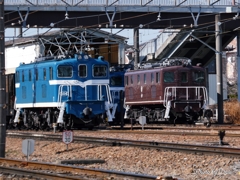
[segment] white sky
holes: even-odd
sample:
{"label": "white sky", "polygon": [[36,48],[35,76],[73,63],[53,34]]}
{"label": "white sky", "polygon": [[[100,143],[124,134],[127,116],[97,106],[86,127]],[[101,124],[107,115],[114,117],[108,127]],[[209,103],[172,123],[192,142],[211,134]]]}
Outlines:
{"label": "white sky", "polygon": [[[152,39],[156,38],[159,34],[159,30],[147,29],[140,29],[139,34],[139,42],[140,44]],[[133,31],[133,29],[124,29],[124,30],[117,34],[118,35],[128,38],[128,43],[129,45],[133,45],[134,36]],[[26,28],[23,28],[23,37],[26,36],[36,35],[39,31],[39,33],[43,33],[50,29],[42,28],[38,29],[38,30],[34,28],[26,30]],[[19,32],[19,29],[9,28],[7,29],[5,29],[5,34],[6,40],[14,39],[12,38],[18,36]],[[121,29],[114,29],[113,27],[112,32],[113,34],[119,31]],[[101,29],[109,32],[110,32],[110,29]],[[58,29],[54,29],[52,30],[56,30]]]}

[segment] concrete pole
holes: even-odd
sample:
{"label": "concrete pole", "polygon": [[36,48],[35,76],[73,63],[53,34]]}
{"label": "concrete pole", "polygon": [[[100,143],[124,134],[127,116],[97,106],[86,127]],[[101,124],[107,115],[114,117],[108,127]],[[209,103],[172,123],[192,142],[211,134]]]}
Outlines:
{"label": "concrete pole", "polygon": [[4,28],[4,0],[0,0],[0,157],[5,157],[5,153],[6,135],[6,119],[5,115],[6,99],[6,90],[5,92],[6,87],[5,70],[5,47]]}
{"label": "concrete pole", "polygon": [[18,28],[19,34],[18,36],[21,37],[23,37],[23,33],[22,35],[23,31],[22,26]]}
{"label": "concrete pole", "polygon": [[120,42],[122,43],[119,43],[118,54],[118,64],[125,64],[125,46],[124,42]]}
{"label": "concrete pole", "polygon": [[224,117],[223,108],[223,83],[222,66],[222,41],[220,17],[220,15],[216,15],[215,18],[215,28],[216,46],[216,62],[217,80],[217,94],[218,112],[218,122],[219,124],[223,124],[223,115]]}
{"label": "concrete pole", "polygon": [[[240,31],[238,31],[237,36],[237,72],[240,72]],[[238,73],[237,83],[238,89],[238,100],[240,103],[240,73]]]}
{"label": "concrete pole", "polygon": [[135,28],[134,31],[134,48],[135,52],[134,63],[134,70],[138,69],[139,57],[139,28]]}

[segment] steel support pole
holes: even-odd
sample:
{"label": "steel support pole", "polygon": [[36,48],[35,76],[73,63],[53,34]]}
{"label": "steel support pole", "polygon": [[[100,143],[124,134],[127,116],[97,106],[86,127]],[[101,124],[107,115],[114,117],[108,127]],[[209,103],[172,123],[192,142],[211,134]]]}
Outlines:
{"label": "steel support pole", "polygon": [[223,108],[223,83],[222,66],[222,41],[221,28],[220,15],[216,15],[215,18],[215,26],[216,48],[216,63],[217,81],[217,93],[218,113],[218,123],[221,124],[223,123],[223,115],[224,117]]}
{"label": "steel support pole", "polygon": [[4,28],[4,0],[0,0],[0,157],[5,157],[5,153],[6,135],[6,120],[5,116],[6,100],[6,90],[5,92],[6,87],[5,70],[5,47]]}
{"label": "steel support pole", "polygon": [[238,31],[237,36],[237,70],[238,74],[237,83],[238,88],[237,86],[238,90],[238,100],[240,103],[240,72],[239,74],[240,70],[240,31]]}
{"label": "steel support pole", "polygon": [[139,57],[139,51],[140,53],[139,48],[139,28],[135,28],[134,31],[134,48],[135,52],[134,56],[135,54],[134,59],[134,68],[135,70],[138,69]]}

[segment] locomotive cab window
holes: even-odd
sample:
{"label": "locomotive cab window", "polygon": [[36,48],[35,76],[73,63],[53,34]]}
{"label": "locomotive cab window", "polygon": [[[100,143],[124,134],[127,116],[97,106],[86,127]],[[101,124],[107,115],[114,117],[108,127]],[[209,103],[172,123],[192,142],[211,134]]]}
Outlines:
{"label": "locomotive cab window", "polygon": [[111,77],[110,80],[110,85],[115,86],[121,86],[122,84],[122,78],[120,77]]}
{"label": "locomotive cab window", "polygon": [[107,73],[107,67],[104,65],[95,65],[93,68],[93,72],[94,72],[93,76],[96,77],[106,77],[107,76],[106,71]]}
{"label": "locomotive cab window", "polygon": [[154,80],[154,75],[155,74],[151,73],[151,81],[153,84]]}
{"label": "locomotive cab window", "polygon": [[29,70],[29,81],[33,80],[32,79],[32,72],[33,71]]}
{"label": "locomotive cab window", "polygon": [[22,82],[24,82],[24,71],[22,71]]}
{"label": "locomotive cab window", "polygon": [[58,73],[58,77],[62,77],[67,78],[73,77],[72,76],[73,69],[72,66],[58,66],[58,70],[57,68]]}
{"label": "locomotive cab window", "polygon": [[86,65],[79,65],[78,74],[79,72],[79,77],[86,77],[87,75],[87,70]]}
{"label": "locomotive cab window", "polygon": [[38,70],[36,68],[35,72],[36,80],[38,80]]}
{"label": "locomotive cab window", "polygon": [[137,83],[140,84],[140,75],[137,75]]}
{"label": "locomotive cab window", "polygon": [[174,82],[174,72],[164,72],[164,82],[168,82],[169,83],[170,82]]}
{"label": "locomotive cab window", "polygon": [[46,80],[46,69],[44,67],[43,72],[43,79]]}
{"label": "locomotive cab window", "polygon": [[131,84],[133,84],[133,76],[131,74],[130,78],[131,76]]}
{"label": "locomotive cab window", "polygon": [[156,83],[159,83],[160,81],[160,73],[158,71],[156,74]]}
{"label": "locomotive cab window", "polygon": [[49,79],[52,80],[53,78],[53,68],[51,67],[49,67]]}
{"label": "locomotive cab window", "polygon": [[188,82],[187,72],[181,72],[181,82],[184,83]]}
{"label": "locomotive cab window", "polygon": [[199,83],[203,83],[205,80],[205,76],[204,72],[200,71],[196,71],[194,72],[193,73],[193,81]]}

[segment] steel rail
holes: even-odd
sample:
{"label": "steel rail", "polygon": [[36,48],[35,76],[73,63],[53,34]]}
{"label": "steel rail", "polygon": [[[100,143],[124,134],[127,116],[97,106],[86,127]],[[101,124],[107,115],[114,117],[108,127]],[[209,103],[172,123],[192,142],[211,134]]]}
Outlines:
{"label": "steel rail", "polygon": [[26,170],[22,168],[16,168],[0,166],[0,171],[4,172],[5,173],[13,174],[22,175],[26,177],[43,178],[54,180],[78,180],[83,179],[79,177],[75,177],[69,176],[61,175],[53,173],[47,173],[41,172],[34,170]]}
{"label": "steel rail", "polygon": [[[79,176],[83,175],[87,176],[106,177],[122,178],[131,179],[144,179],[142,180],[149,179],[157,179],[158,177],[159,176],[154,176],[142,174],[129,173],[127,172],[114,171],[99,169],[95,169],[84,167],[78,167],[70,165],[61,165],[49,163],[45,163],[32,161],[24,161],[12,159],[2,158],[0,158],[0,164],[22,167],[23,165],[28,167],[29,168],[34,168],[36,171],[39,167],[39,169],[44,170],[61,171],[74,174],[79,174],[76,176],[67,176],[66,180],[67,179],[84,179],[81,177],[79,178]],[[50,175],[48,176],[52,178],[47,178],[50,179],[61,179],[61,176],[64,177],[63,175],[55,174],[41,173],[37,170],[36,173],[32,171],[27,172],[27,170],[14,168],[8,168],[8,171],[14,171],[14,169],[17,174],[22,174],[21,171],[22,171],[24,175],[24,171],[25,171],[25,175],[29,173],[29,175],[40,176],[45,176]],[[0,166],[0,170],[7,170],[7,167]]]}
{"label": "steel rail", "polygon": [[[101,133],[121,133],[125,134],[129,133],[134,134],[153,134],[170,135],[181,135],[198,136],[218,136],[218,132],[208,132],[210,133],[204,132],[205,133],[199,132],[182,132],[184,131],[178,132],[173,131],[155,130],[123,130],[99,130],[96,132]],[[227,133],[227,131],[225,136],[232,137],[240,137],[240,134]],[[86,132],[91,132],[89,131],[88,131]]]}
{"label": "steel rail", "polygon": [[[176,130],[198,130],[207,131],[214,130],[218,131],[219,130],[223,130],[223,129],[225,130],[240,131],[240,127],[238,126],[226,126],[210,127],[179,127],[163,126],[144,126],[144,129],[148,129],[161,130],[169,129]],[[132,129],[134,130],[138,129],[142,129],[142,126],[132,126],[134,127],[128,126],[124,126],[122,130],[128,130]],[[117,130],[121,130],[121,127],[117,126],[113,126],[108,129]]]}
{"label": "steel rail", "polygon": [[[176,135],[193,136],[218,136],[218,132],[188,132],[180,131],[180,132],[159,130],[124,130],[99,130],[95,131],[81,131],[84,132],[92,133],[90,132],[97,133],[95,132],[102,133],[112,133],[133,134],[152,134],[169,135]],[[240,134],[235,133],[231,133],[225,132],[225,137],[240,137]],[[15,132],[11,131],[13,132],[8,131],[10,132],[5,133],[10,136],[11,134],[13,137],[14,133],[20,133],[16,131]],[[30,134],[28,133],[27,133],[28,135]]]}
{"label": "steel rail", "polygon": [[[126,139],[107,138],[91,137],[79,136],[75,136],[74,138],[74,142],[94,143],[111,145],[112,146],[129,146],[145,148],[153,148],[176,151],[187,152],[211,154],[216,154],[226,156],[224,155],[231,156],[235,156],[240,157],[240,149],[238,148],[221,147],[217,146],[208,146],[193,144],[168,143],[167,142],[145,141],[130,140]],[[36,138],[42,140],[60,140],[61,136],[60,135],[56,135],[50,134],[49,135],[43,134],[32,134],[22,133],[16,134],[18,133],[12,134],[8,133],[8,136],[22,138],[27,137]]]}

